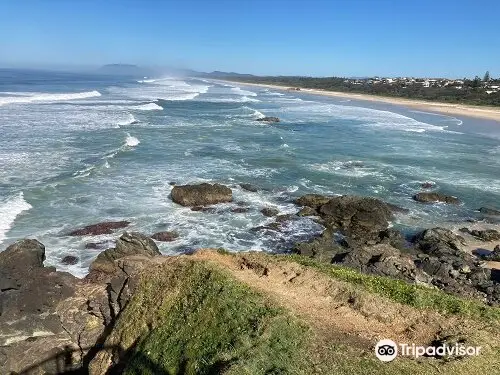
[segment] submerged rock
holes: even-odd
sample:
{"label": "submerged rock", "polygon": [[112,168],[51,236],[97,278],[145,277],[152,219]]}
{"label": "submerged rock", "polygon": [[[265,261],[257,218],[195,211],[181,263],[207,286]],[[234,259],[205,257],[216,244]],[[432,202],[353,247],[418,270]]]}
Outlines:
{"label": "submerged rock", "polygon": [[67,265],[74,265],[78,263],[79,262],[79,258],[75,256],[70,255],[66,255],[61,261],[62,264]]}
{"label": "submerged rock", "polygon": [[271,217],[275,216],[279,214],[279,210],[275,208],[268,207],[261,209],[261,211],[260,211],[263,215],[267,217]]}
{"label": "submerged rock", "polygon": [[103,222],[87,226],[73,231],[68,234],[70,236],[87,236],[89,235],[94,236],[108,234],[112,234],[115,230],[127,227],[131,223],[128,221],[123,221],[113,222]]}
{"label": "submerged rock", "polygon": [[265,122],[272,122],[276,123],[280,122],[280,119],[277,117],[267,117],[267,116],[262,118],[256,119],[256,121]]}
{"label": "submerged rock", "polygon": [[434,187],[435,185],[435,183],[434,182],[426,181],[421,184],[421,188],[426,189],[430,189]]}
{"label": "submerged rock", "polygon": [[251,192],[258,192],[258,187],[254,185],[246,183],[242,183],[241,185],[240,183],[240,187],[244,190]]}
{"label": "submerged rock", "polygon": [[485,215],[492,216],[500,216],[500,210],[485,207],[481,207],[479,210],[479,212]]}
{"label": "submerged rock", "polygon": [[157,241],[164,242],[169,242],[174,241],[179,238],[179,233],[175,231],[161,231],[163,232],[158,232],[152,235],[151,238]]}
{"label": "submerged rock", "polygon": [[184,206],[201,206],[222,203],[231,202],[233,198],[231,189],[221,184],[213,184],[203,183],[196,185],[177,185],[172,188],[171,196],[173,201]]}
{"label": "submerged rock", "polygon": [[423,203],[432,203],[439,202],[451,204],[459,204],[460,202],[458,198],[453,196],[446,195],[438,192],[422,192],[415,194],[413,197],[414,200]]}

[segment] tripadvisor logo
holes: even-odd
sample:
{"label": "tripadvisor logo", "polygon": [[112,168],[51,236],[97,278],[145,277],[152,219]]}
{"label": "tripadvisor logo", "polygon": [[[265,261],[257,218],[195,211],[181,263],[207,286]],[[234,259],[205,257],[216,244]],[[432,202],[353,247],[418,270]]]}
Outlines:
{"label": "tripadvisor logo", "polygon": [[452,345],[444,344],[437,346],[420,346],[413,344],[397,344],[393,341],[389,339],[383,339],[378,342],[375,347],[375,354],[378,359],[384,362],[389,362],[395,359],[398,355],[418,358],[423,356],[434,357],[440,357],[448,356],[452,357],[475,356],[480,355],[481,347],[467,346],[459,343]]}

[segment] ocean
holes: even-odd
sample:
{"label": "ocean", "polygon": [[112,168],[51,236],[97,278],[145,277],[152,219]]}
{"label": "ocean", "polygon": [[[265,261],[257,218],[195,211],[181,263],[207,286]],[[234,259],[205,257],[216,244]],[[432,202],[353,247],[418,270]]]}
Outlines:
{"label": "ocean", "polygon": [[[274,220],[259,213],[262,207],[276,207],[284,214],[297,212],[292,199],[306,193],[333,194],[353,194],[376,197],[410,210],[409,214],[399,215],[392,225],[406,231],[437,225],[460,226],[468,219],[478,217],[477,209],[482,206],[500,207],[500,124],[492,121],[422,112],[400,106],[311,95],[303,92],[289,92],[188,77],[135,78],[85,74],[0,69],[0,250],[21,238],[36,238],[46,246],[47,263],[82,277],[99,251],[85,248],[86,243],[113,239],[117,235],[94,237],[69,237],[66,233],[83,226],[109,220],[129,220],[132,224],[127,230],[150,234],[163,230],[175,230],[181,235],[177,241],[158,244],[163,254],[179,254],[203,247],[222,247],[232,251],[250,250],[287,251],[293,244],[321,231],[322,227],[305,217],[287,223],[283,232],[263,233],[251,230]],[[219,182],[232,187],[235,202],[251,207],[247,213],[232,213],[236,203],[219,205],[215,212],[195,212],[175,204],[169,198],[172,183]],[[426,180],[435,183],[437,190],[461,198],[461,205],[424,205],[413,201],[412,196]],[[74,265],[63,265],[60,260],[67,255],[76,255],[80,261]],[[282,122],[271,124],[255,121],[264,116],[278,116]],[[239,183],[250,183],[261,188],[257,193],[242,190]]]}

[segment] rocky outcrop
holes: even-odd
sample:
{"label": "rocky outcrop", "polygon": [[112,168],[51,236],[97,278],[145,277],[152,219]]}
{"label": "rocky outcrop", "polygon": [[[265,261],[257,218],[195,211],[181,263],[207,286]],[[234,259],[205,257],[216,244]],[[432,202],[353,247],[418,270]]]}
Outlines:
{"label": "rocky outcrop", "polygon": [[260,211],[263,215],[267,217],[271,217],[275,216],[279,214],[279,210],[275,208],[270,207],[266,207],[260,210]]}
{"label": "rocky outcrop", "polygon": [[239,186],[244,190],[251,192],[258,192],[258,190],[259,190],[257,186],[247,183],[243,183]]}
{"label": "rocky outcrop", "polygon": [[184,206],[202,206],[228,202],[232,202],[232,192],[230,188],[220,184],[213,184],[204,183],[196,185],[178,185],[174,186],[171,192],[171,196],[173,201]]}
{"label": "rocky outcrop", "polygon": [[257,119],[256,120],[256,121],[273,123],[277,123],[281,121],[280,120],[278,117],[265,117]]}
{"label": "rocky outcrop", "polygon": [[374,241],[380,231],[387,229],[389,222],[393,216],[391,209],[383,202],[375,198],[371,198],[352,196],[333,197],[325,204],[320,207],[319,211],[327,226],[340,229],[345,235],[357,241],[364,242]]}
{"label": "rocky outcrop", "polygon": [[461,228],[460,230],[461,232],[469,234],[478,239],[487,242],[495,241],[500,240],[500,233],[496,230],[492,229],[478,230],[475,229],[471,230],[467,228]]}
{"label": "rocky outcrop", "polygon": [[316,210],[323,205],[329,202],[333,197],[329,196],[325,196],[317,194],[307,194],[303,196],[302,196],[295,201],[296,205],[312,208]]}
{"label": "rocky outcrop", "polygon": [[79,262],[79,258],[75,256],[71,255],[66,255],[68,256],[63,257],[61,261],[62,264],[67,265],[74,265],[78,263]]}
{"label": "rocky outcrop", "polygon": [[89,273],[86,277],[87,280],[98,281],[106,280],[117,271],[116,260],[127,256],[136,255],[141,255],[147,257],[153,257],[161,254],[155,242],[149,237],[139,233],[129,233],[125,232],[116,242],[115,248],[108,249],[100,253],[89,268]]}
{"label": "rocky outcrop", "polygon": [[157,241],[164,242],[169,242],[177,240],[179,237],[179,233],[175,231],[164,231],[162,232],[158,232],[152,235],[151,238]]}
{"label": "rocky outcrop", "polygon": [[[0,368],[18,371],[30,366],[33,362],[67,346],[74,345],[65,331],[60,319],[55,310],[59,303],[73,295],[78,281],[74,276],[63,272],[56,272],[55,267],[44,267],[43,263],[45,259],[45,248],[39,241],[26,239],[19,241],[0,253]],[[50,369],[51,365],[47,363],[46,367]],[[30,354],[26,356],[28,349]]]}
{"label": "rocky outcrop", "polygon": [[127,221],[119,221],[117,222],[103,222],[87,226],[73,231],[68,234],[70,236],[95,236],[99,235],[112,234],[115,230],[127,227],[131,223]]}
{"label": "rocky outcrop", "polygon": [[438,202],[450,204],[459,204],[460,202],[458,198],[453,196],[447,195],[437,192],[419,192],[413,196],[413,200],[423,203],[434,203]]}
{"label": "rocky outcrop", "polygon": [[485,207],[481,207],[479,210],[479,212],[485,215],[490,216],[500,216],[500,210]]}

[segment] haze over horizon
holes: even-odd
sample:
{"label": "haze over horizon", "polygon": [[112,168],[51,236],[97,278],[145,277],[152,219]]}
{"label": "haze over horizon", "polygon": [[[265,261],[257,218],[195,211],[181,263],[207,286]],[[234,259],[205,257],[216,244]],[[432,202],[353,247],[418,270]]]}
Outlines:
{"label": "haze over horizon", "polygon": [[476,2],[444,0],[437,2],[429,0],[402,2],[375,0],[332,1],[320,0],[303,1],[263,0],[236,2],[217,0],[208,2],[194,1],[140,1],[132,0],[99,2],[95,0],[51,1],[20,0],[0,3],[0,33],[6,37],[0,39],[0,67],[45,68],[85,68],[113,63],[137,64],[143,66],[166,66],[204,71],[227,71],[260,75],[358,76],[394,76],[473,77],[489,70],[492,77],[500,76],[500,68],[493,62],[500,61],[500,51],[494,47],[500,40],[496,17],[500,10],[500,3],[490,0]]}

